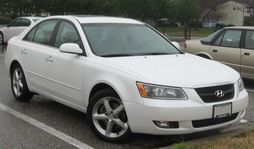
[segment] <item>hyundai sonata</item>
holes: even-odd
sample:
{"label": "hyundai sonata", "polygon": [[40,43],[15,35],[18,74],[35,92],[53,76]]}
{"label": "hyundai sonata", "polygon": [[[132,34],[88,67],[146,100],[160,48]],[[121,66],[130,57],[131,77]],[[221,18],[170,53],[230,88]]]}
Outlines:
{"label": "hyundai sonata", "polygon": [[61,103],[86,113],[92,130],[99,138],[109,141],[121,141],[127,138],[133,133],[140,133],[160,135],[185,134],[219,128],[235,123],[243,117],[248,103],[248,94],[245,89],[240,75],[234,70],[225,65],[189,54],[185,53],[177,48],[174,44],[153,28],[146,24],[132,19],[110,17],[88,16],[53,16],[44,19],[29,28],[17,37],[11,39],[8,44],[5,62],[10,74],[13,95],[20,101],[29,101],[35,93],[43,95]]}

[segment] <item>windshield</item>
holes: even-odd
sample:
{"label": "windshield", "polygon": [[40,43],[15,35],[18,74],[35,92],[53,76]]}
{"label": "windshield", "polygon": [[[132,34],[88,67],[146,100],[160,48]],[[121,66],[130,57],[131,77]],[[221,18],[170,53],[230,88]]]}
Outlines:
{"label": "windshield", "polygon": [[180,53],[172,44],[146,25],[128,24],[83,24],[82,26],[85,33],[89,42],[90,46],[92,50],[96,55],[104,57],[123,56],[151,55],[159,55],[176,54]]}
{"label": "windshield", "polygon": [[221,30],[219,30],[206,37],[202,39],[202,41],[207,42],[211,42],[212,40]]}

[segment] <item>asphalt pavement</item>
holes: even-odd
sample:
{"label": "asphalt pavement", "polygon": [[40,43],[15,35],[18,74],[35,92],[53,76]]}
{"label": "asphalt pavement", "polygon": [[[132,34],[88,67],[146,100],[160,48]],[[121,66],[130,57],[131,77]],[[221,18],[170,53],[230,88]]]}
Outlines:
{"label": "asphalt pavement", "polygon": [[[83,113],[68,107],[42,96],[38,95],[34,96],[30,102],[26,103],[19,102],[15,100],[11,92],[9,74],[8,74],[4,64],[4,54],[2,54],[0,49],[0,148],[6,148],[29,149],[35,148],[39,149],[50,148],[57,148],[66,149],[76,148],[80,145],[88,145],[84,147],[112,149],[117,148],[129,149],[127,148],[156,148],[172,144],[173,143],[185,140],[190,140],[215,134],[222,133],[218,130],[187,135],[177,136],[159,136],[138,134],[134,134],[130,140],[124,143],[120,144],[109,143],[98,139],[92,132],[88,126],[86,119],[86,115]],[[250,103],[246,114],[245,119],[251,122],[254,122],[254,104],[253,100],[254,94],[254,82],[247,80],[246,84],[249,91],[250,99]],[[239,123],[235,125],[242,125]]]}

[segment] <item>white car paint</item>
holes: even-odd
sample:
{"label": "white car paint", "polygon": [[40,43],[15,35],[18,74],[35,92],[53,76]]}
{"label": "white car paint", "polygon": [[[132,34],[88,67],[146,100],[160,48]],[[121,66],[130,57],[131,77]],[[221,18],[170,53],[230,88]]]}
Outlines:
{"label": "white car paint", "polygon": [[[248,94],[246,90],[238,92],[238,87],[237,80],[241,77],[236,71],[224,65],[188,54],[145,56],[119,57],[105,58],[94,55],[82,30],[80,23],[115,23],[144,24],[141,22],[130,19],[106,17],[84,17],[62,16],[56,16],[43,19],[39,23],[44,20],[49,19],[57,19],[59,18],[68,20],[74,23],[80,35],[85,48],[86,56],[80,56],[73,54],[61,53],[58,49],[51,47],[22,40],[27,33],[33,26],[30,27],[20,35],[10,40],[8,46],[5,58],[6,66],[10,72],[11,65],[13,61],[18,61],[24,70],[29,89],[32,91],[48,97],[54,100],[81,111],[86,112],[89,102],[89,98],[91,91],[95,85],[102,83],[109,85],[116,91],[123,102],[127,115],[131,131],[135,133],[160,134],[183,134],[219,128],[232,124],[240,120],[244,116],[248,103]],[[165,100],[142,98],[137,88],[137,81],[146,83],[177,87],[182,88],[188,98],[187,100]],[[198,87],[205,87],[229,84],[234,84],[235,93],[234,98],[226,101],[210,103],[204,103],[195,90]],[[192,124],[193,120],[211,119],[213,116],[213,106],[225,103],[232,103],[232,113],[238,113],[237,118],[229,122],[198,128],[194,128]],[[167,121],[179,121],[179,128],[175,129],[165,129],[157,127],[153,122],[154,120]],[[51,61],[46,59],[53,59]]]}
{"label": "white car paint", "polygon": [[[11,38],[18,35],[28,27],[26,26],[9,26],[10,24],[9,25],[1,27],[0,28],[0,32],[3,34],[4,42],[5,43]],[[14,20],[19,19],[26,19],[30,21],[32,23],[29,25],[33,25],[36,21],[34,21],[42,18],[40,17],[20,17],[18,18],[17,18]]]}

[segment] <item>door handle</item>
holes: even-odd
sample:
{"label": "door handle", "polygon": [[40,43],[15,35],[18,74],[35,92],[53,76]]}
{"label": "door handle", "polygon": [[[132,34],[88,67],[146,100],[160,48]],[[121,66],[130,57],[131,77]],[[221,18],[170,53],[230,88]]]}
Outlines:
{"label": "door handle", "polygon": [[244,52],[245,57],[246,56],[249,56],[250,54],[251,53]]}
{"label": "door handle", "polygon": [[28,54],[27,53],[27,51],[28,50],[25,49],[21,50],[21,54],[24,55]]}
{"label": "door handle", "polygon": [[45,57],[45,59],[47,62],[51,62],[51,63],[55,61],[52,59],[52,56],[48,56],[50,57]]}
{"label": "door handle", "polygon": [[216,52],[215,53],[219,51],[215,49],[213,49],[212,52]]}

